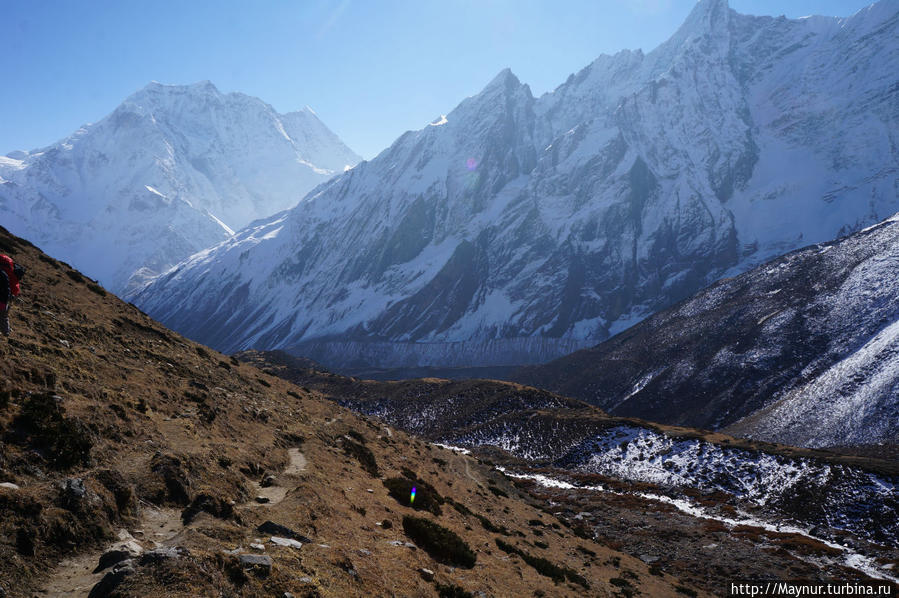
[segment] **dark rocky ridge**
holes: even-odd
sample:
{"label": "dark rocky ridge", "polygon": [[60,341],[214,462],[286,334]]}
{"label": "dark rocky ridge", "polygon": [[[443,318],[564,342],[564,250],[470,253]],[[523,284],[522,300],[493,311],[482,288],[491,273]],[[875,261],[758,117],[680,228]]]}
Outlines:
{"label": "dark rocky ridge", "polygon": [[739,435],[804,446],[869,445],[899,445],[899,410],[895,390],[899,384],[896,369],[895,327],[899,317],[899,221],[893,219],[837,241],[796,251],[734,278],[725,279],[599,345],[545,365],[519,370],[512,379],[588,401],[616,415],[647,418],[666,423],[727,430]]}

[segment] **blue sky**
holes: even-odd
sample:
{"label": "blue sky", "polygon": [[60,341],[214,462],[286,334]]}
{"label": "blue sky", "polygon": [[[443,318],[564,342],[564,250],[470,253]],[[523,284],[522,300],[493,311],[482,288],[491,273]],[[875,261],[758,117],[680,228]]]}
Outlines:
{"label": "blue sky", "polygon": [[[503,68],[508,67],[538,95],[550,90],[601,54],[628,48],[649,51],[672,34],[694,6],[695,0],[325,0],[264,1],[198,0],[45,0],[2,3],[0,12],[0,153],[45,146],[110,113],[123,99],[152,80],[180,84],[209,79],[224,92],[239,91],[259,97],[283,113],[309,104],[330,128],[366,159],[372,157],[406,130],[420,128],[484,86]],[[741,13],[798,16],[817,14],[846,16],[869,4],[871,0],[730,0],[730,6]]]}

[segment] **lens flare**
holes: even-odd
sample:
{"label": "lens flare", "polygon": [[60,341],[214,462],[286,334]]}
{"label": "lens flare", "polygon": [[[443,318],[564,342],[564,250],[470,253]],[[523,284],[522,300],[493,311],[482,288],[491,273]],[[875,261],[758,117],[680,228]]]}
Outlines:
{"label": "lens flare", "polygon": [[469,171],[474,171],[477,167],[477,161],[473,158],[468,158],[466,162],[466,166]]}
{"label": "lens flare", "polygon": [[410,500],[410,504],[413,504],[414,502],[415,497],[416,493],[416,487],[412,487],[411,492]]}

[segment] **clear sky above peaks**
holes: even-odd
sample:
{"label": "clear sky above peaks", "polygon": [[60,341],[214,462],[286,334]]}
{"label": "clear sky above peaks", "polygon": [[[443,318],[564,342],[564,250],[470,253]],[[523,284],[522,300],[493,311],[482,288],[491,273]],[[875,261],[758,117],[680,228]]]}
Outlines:
{"label": "clear sky above peaks", "polygon": [[[81,0],[6,1],[0,5],[0,154],[43,147],[108,114],[126,97],[152,80],[181,85],[209,79],[223,92],[238,91],[261,98],[283,113],[309,105],[351,148],[368,160],[408,129],[419,129],[480,89],[507,66],[538,95],[551,90],[602,54],[630,48],[649,51],[673,34],[695,4],[695,0],[283,0],[255,2],[223,0]],[[730,0],[729,5],[740,13],[797,16],[812,14],[847,16],[869,4],[871,0]]]}

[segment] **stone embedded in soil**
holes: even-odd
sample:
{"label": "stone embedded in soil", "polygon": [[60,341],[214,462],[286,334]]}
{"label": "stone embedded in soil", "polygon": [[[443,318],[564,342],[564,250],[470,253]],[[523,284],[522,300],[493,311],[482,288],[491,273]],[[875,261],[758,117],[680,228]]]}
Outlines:
{"label": "stone embedded in soil", "polygon": [[285,526],[284,526],[268,520],[257,527],[257,531],[263,534],[267,534],[274,536],[289,538],[304,543],[312,543],[312,540],[304,536]]}
{"label": "stone embedded in soil", "polygon": [[191,554],[186,548],[179,546],[174,547],[162,547],[145,552],[140,561],[140,565],[159,562],[169,559],[175,559]]}
{"label": "stone embedded in soil", "polygon": [[302,547],[302,543],[296,540],[275,536],[270,537],[270,542],[277,545],[282,546],[297,548],[298,549]]}
{"label": "stone embedded in soil", "polygon": [[255,501],[260,504],[265,504],[270,502],[270,498],[263,496],[260,495],[255,498]]}
{"label": "stone embedded in soil", "polygon": [[111,595],[126,577],[134,573],[133,561],[129,559],[118,563],[112,571],[108,573],[93,587],[88,595],[88,598],[104,598]]}
{"label": "stone embedded in soil", "polygon": [[143,548],[135,542],[131,541],[115,547],[103,553],[99,559],[98,566],[94,569],[93,573],[98,573],[127,559],[139,556],[143,552]]}
{"label": "stone embedded in soil", "polygon": [[267,555],[244,554],[239,556],[239,561],[242,567],[254,570],[254,571],[263,575],[268,575],[271,571],[273,564],[272,558]]}
{"label": "stone embedded in soil", "polygon": [[431,570],[426,568],[420,568],[419,571],[420,574],[423,579],[428,582],[433,581],[435,573]]}

